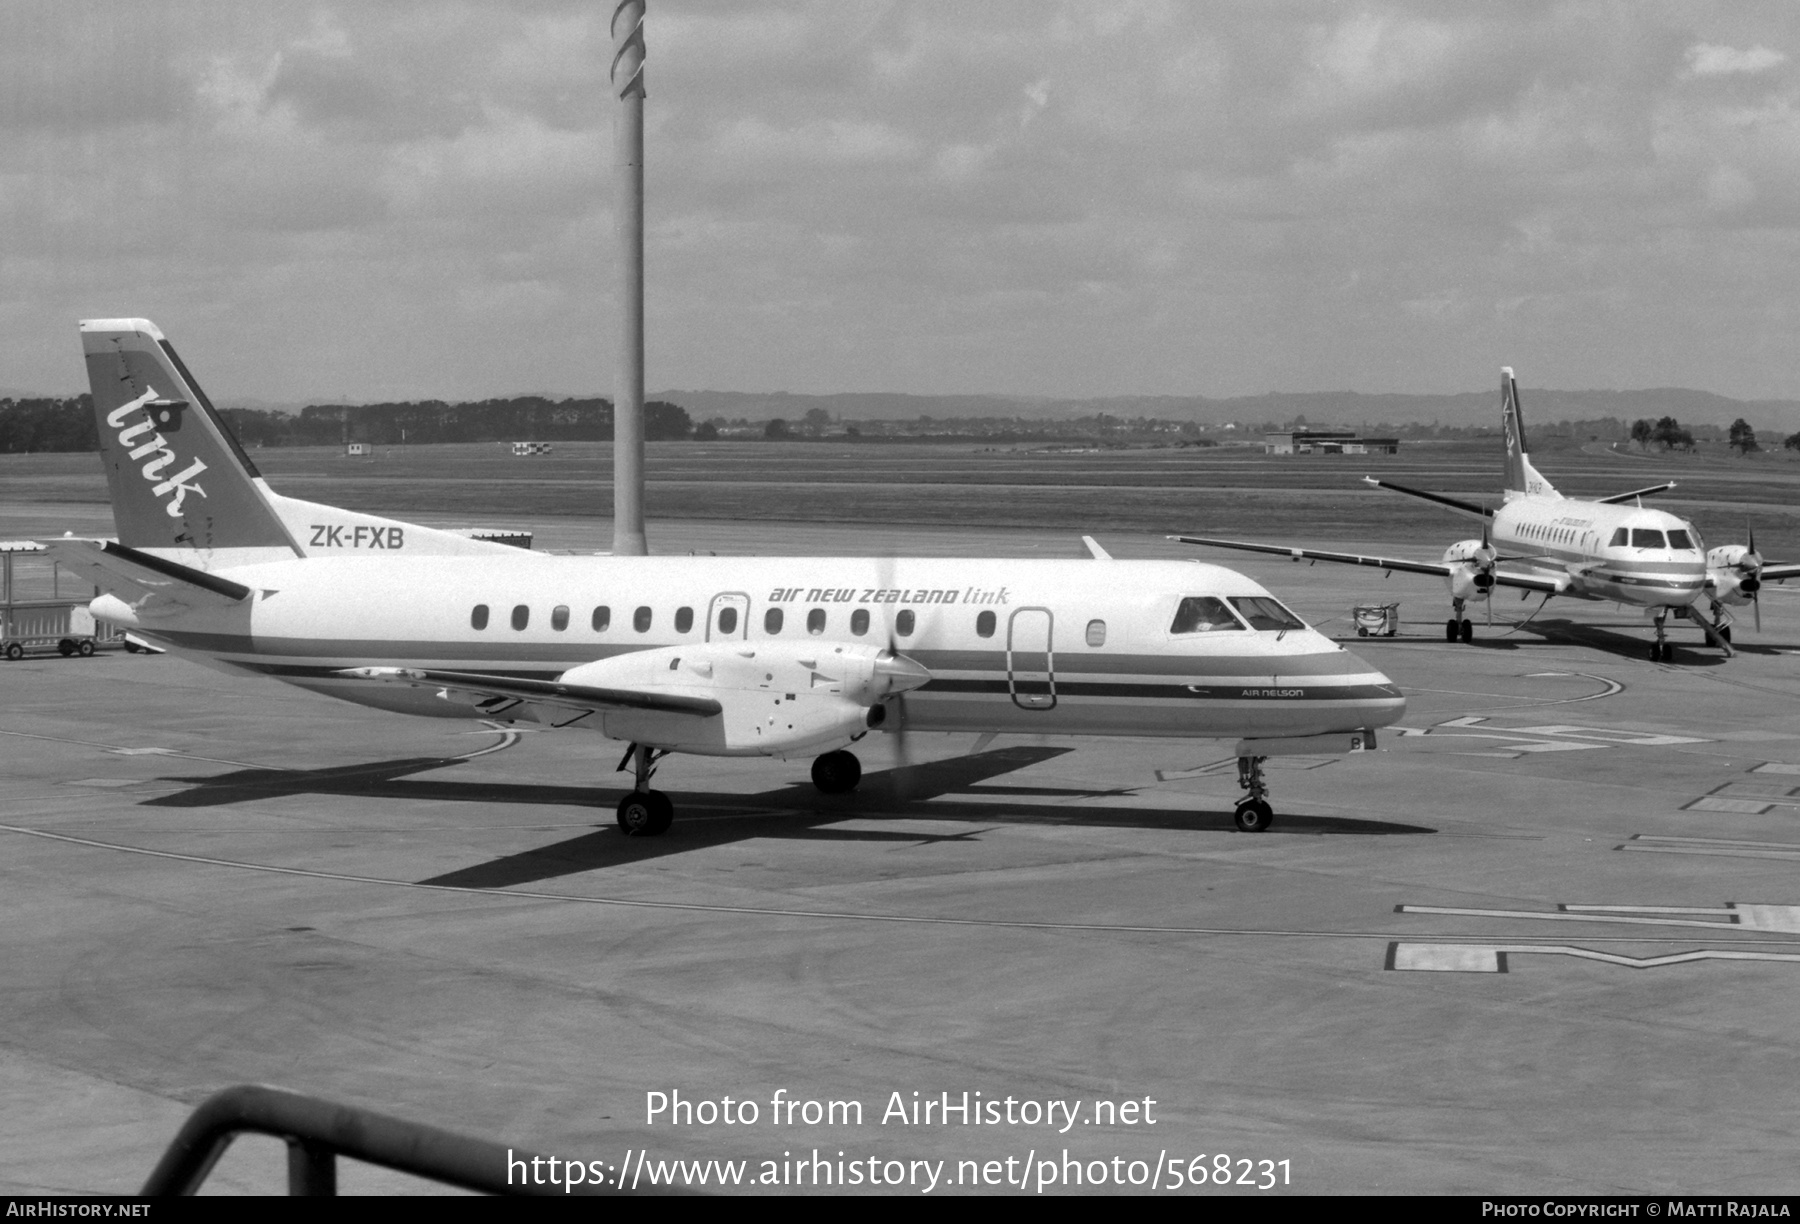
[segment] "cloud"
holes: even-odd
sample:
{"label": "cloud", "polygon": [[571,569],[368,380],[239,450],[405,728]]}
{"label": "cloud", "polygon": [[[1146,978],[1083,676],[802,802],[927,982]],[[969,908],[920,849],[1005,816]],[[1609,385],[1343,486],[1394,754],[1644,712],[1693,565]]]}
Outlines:
{"label": "cloud", "polygon": [[1789,58],[1786,54],[1761,45],[1744,50],[1721,45],[1698,43],[1687,49],[1688,75],[1692,77],[1712,77],[1738,74],[1751,75],[1762,73],[1786,63]]}

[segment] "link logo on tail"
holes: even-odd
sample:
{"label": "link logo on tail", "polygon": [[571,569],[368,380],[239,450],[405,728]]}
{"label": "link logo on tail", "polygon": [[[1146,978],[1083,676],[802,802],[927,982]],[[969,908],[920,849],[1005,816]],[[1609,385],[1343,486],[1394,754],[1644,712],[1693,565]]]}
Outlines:
{"label": "link logo on tail", "polygon": [[1508,501],[1520,496],[1556,498],[1560,496],[1553,486],[1536,471],[1529,459],[1517,386],[1512,367],[1503,367],[1501,394],[1505,440],[1505,495]]}

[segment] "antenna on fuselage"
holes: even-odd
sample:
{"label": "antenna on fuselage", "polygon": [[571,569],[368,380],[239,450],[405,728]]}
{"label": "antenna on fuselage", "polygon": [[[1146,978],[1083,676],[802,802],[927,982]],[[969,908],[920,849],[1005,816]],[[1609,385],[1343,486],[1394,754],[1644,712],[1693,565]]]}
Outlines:
{"label": "antenna on fuselage", "polygon": [[644,317],[643,206],[644,0],[618,0],[611,22],[613,53],[609,77],[618,102],[614,117],[614,163],[617,174],[615,226],[619,259],[621,328],[613,411],[614,492],[613,555],[648,555],[644,523]]}

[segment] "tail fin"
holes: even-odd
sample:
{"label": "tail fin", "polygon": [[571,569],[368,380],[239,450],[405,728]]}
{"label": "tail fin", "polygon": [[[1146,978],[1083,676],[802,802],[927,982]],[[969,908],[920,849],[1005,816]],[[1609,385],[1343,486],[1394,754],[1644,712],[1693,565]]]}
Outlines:
{"label": "tail fin", "polygon": [[158,328],[144,319],[82,320],[80,328],[119,542],[132,548],[183,548],[207,551],[224,548],[275,548],[290,556],[302,552],[258,486],[259,473]]}
{"label": "tail fin", "polygon": [[1512,367],[1502,367],[1501,395],[1506,450],[1505,461],[1505,491],[1508,499],[1528,495],[1557,498],[1561,495],[1535,469],[1529,459],[1518,392]]}

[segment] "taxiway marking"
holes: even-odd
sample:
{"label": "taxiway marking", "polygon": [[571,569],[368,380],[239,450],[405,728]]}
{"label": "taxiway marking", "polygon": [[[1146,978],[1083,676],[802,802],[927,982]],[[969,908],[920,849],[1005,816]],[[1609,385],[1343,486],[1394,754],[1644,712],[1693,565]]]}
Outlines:
{"label": "taxiway marking", "polygon": [[1670,835],[1634,835],[1631,840],[1615,848],[1620,851],[1644,853],[1663,853],[1726,857],[1769,859],[1788,861],[1800,860],[1800,843],[1767,842],[1717,838],[1689,837]]}
{"label": "taxiway marking", "polygon": [[1638,957],[1567,945],[1501,944],[1427,944],[1396,941],[1389,946],[1385,969],[1402,971],[1507,973],[1507,956],[1518,954],[1559,955],[1636,969],[1656,968],[1714,960],[1789,963],[1800,963],[1800,953],[1729,949],[1701,949],[1657,956]]}

